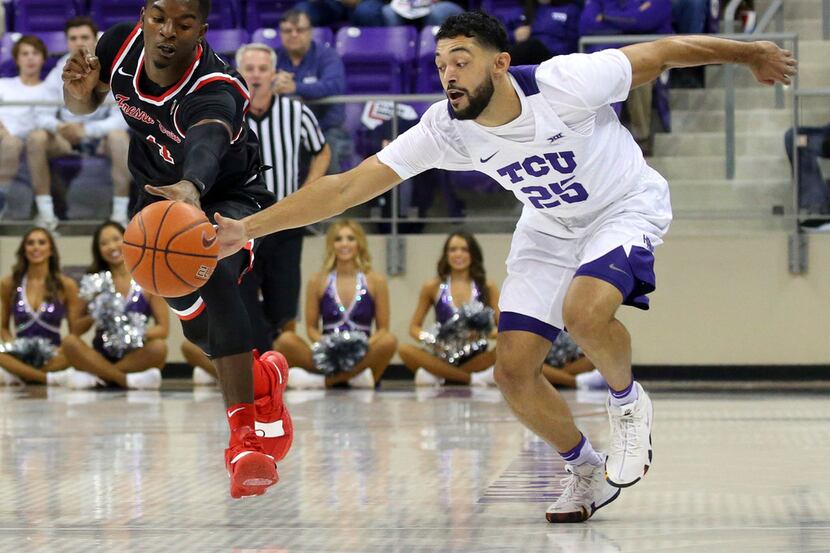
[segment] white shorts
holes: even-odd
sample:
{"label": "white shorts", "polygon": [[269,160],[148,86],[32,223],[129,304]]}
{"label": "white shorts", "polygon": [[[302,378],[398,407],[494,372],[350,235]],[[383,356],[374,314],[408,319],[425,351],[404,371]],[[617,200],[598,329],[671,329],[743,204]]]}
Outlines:
{"label": "white shorts", "polygon": [[506,262],[508,275],[503,284],[499,304],[500,314],[499,331],[518,330],[533,332],[553,341],[563,327],[563,304],[573,277],[577,275],[591,276],[609,282],[618,288],[623,296],[623,303],[648,310],[648,299],[646,295],[655,289],[654,260],[654,248],[660,244],[671,220],[671,213],[667,194],[664,202],[658,202],[659,207],[647,213],[627,209],[631,207],[643,208],[642,197],[633,202],[620,201],[591,223],[579,237],[565,238],[541,232],[520,221],[514,233],[509,254]]}

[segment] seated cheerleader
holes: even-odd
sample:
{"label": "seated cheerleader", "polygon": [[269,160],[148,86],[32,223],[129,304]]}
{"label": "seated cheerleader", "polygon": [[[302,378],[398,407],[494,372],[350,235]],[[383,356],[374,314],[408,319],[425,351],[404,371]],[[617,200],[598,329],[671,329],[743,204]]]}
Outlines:
{"label": "seated cheerleader", "polygon": [[[78,287],[74,281],[60,272],[59,254],[52,236],[46,229],[35,227],[25,234],[16,253],[16,261],[11,274],[0,281],[0,316],[2,320],[0,330],[3,346],[0,355],[0,383],[13,385],[26,383],[65,384],[67,376],[74,371],[66,370],[69,364],[61,346],[61,325],[64,318],[68,320],[70,331],[75,327],[79,310]],[[76,377],[94,383],[96,379],[90,375],[81,374]],[[13,318],[14,324],[14,337],[9,326]]]}
{"label": "seated cheerleader", "polygon": [[[119,223],[108,221],[99,226],[94,233],[92,244],[93,261],[81,286],[81,293],[86,301],[82,309],[82,316],[72,334],[64,339],[63,349],[70,364],[79,369],[93,374],[107,382],[124,388],[143,389],[158,389],[161,384],[161,368],[165,363],[167,352],[166,340],[169,329],[169,309],[162,298],[144,291],[131,277],[123,258],[122,248],[124,229]],[[96,331],[91,348],[79,337],[95,323]],[[109,308],[99,311],[92,307],[97,300]],[[128,316],[128,324],[116,323],[113,318]],[[154,320],[154,325],[146,324],[150,317]],[[136,338],[140,346],[134,346]]]}
{"label": "seated cheerleader", "polygon": [[[311,341],[317,343],[317,351],[340,336],[352,335],[356,332],[369,335],[367,353],[358,359],[333,359],[324,353],[314,355],[307,342],[292,331],[283,332],[277,340],[276,350],[284,354],[292,368],[289,373],[288,388],[320,388],[346,383],[353,387],[372,388],[379,382],[396,349],[396,339],[389,331],[389,298],[386,278],[371,270],[371,260],[364,231],[358,223],[348,220],[334,222],[329,228],[326,237],[326,256],[322,271],[314,276],[307,285],[305,316],[307,334]],[[372,334],[372,321],[376,328]],[[320,365],[315,366],[315,357]]]}
{"label": "seated cheerleader", "polygon": [[[430,308],[434,309],[436,323],[443,325],[457,313],[460,307],[477,301],[494,311],[494,329],[498,323],[498,288],[491,282],[487,281],[481,248],[474,236],[466,232],[453,232],[445,242],[442,255],[437,264],[437,277],[426,282],[421,290],[417,306],[410,323],[410,335],[421,342],[427,333],[423,330],[423,323]],[[480,351],[454,365],[443,358],[418,346],[406,344],[399,347],[399,354],[406,367],[415,373],[415,383],[419,386],[439,385],[445,382],[478,386],[496,385],[493,379],[493,368],[496,358],[495,350]]]}

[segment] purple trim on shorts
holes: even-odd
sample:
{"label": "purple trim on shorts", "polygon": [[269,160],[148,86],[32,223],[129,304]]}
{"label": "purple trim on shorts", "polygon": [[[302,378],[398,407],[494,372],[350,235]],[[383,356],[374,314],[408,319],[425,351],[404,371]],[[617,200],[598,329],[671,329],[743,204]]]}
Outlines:
{"label": "purple trim on shorts", "polygon": [[656,289],[656,279],[654,271],[654,255],[648,249],[634,245],[627,257],[624,248],[620,246],[595,260],[582,265],[577,269],[574,276],[588,276],[608,282],[620,290],[623,297],[623,304],[632,306],[645,310],[649,310],[649,300],[647,295]]}
{"label": "purple trim on shorts", "polygon": [[529,316],[518,313],[502,311],[499,317],[499,323],[498,328],[499,332],[510,331],[522,331],[534,333],[554,343],[561,330],[549,324]]}
{"label": "purple trim on shorts", "polygon": [[525,96],[531,96],[539,93],[540,91],[535,75],[538,65],[524,65],[511,67],[507,70],[516,80],[523,92]]}
{"label": "purple trim on shorts", "polygon": [[564,460],[569,462],[577,459],[581,453],[581,451],[585,444],[587,440],[584,434],[580,433],[581,439],[577,446],[570,450],[566,452],[559,452],[560,455]]}

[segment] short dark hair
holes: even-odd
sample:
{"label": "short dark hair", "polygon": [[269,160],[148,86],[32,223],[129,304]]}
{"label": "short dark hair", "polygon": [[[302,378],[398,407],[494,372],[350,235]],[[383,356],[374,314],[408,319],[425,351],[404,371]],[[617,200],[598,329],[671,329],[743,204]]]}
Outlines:
{"label": "short dark hair", "polygon": [[64,33],[67,34],[69,30],[73,28],[85,26],[89,27],[92,32],[96,37],[99,30],[96,24],[92,18],[88,16],[77,16],[67,20],[66,25],[65,23]]}
{"label": "short dark hair", "polygon": [[17,60],[20,50],[23,45],[30,45],[40,52],[45,61],[48,54],[47,48],[41,39],[34,35],[23,35],[13,46],[12,54],[15,62],[17,65]]}
{"label": "short dark hair", "polygon": [[309,15],[306,11],[294,8],[284,11],[280,18],[279,23],[290,22],[294,23],[298,21],[300,17],[305,16],[311,23],[311,19]]}
{"label": "short dark hair", "polygon": [[464,36],[475,39],[481,46],[503,52],[508,51],[508,40],[506,31],[499,20],[481,11],[471,11],[451,16],[446,19],[435,36],[436,41],[442,39],[454,38],[460,36]]}
{"label": "short dark hair", "polygon": [[[199,14],[202,18],[203,21],[207,21],[209,15],[211,10],[211,0],[198,0],[198,8]],[[146,0],[145,7],[149,7],[155,0]]]}

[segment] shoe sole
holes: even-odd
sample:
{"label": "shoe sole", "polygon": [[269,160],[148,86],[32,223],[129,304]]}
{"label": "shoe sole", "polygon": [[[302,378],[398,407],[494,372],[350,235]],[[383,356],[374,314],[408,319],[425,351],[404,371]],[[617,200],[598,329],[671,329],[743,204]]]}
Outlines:
{"label": "shoe sole", "polygon": [[615,493],[607,500],[597,507],[594,503],[591,506],[591,512],[589,513],[583,507],[583,510],[579,512],[561,513],[546,513],[546,518],[549,523],[557,524],[564,523],[579,523],[584,522],[591,518],[596,511],[612,502],[618,498],[621,492],[621,489],[617,489]]}
{"label": "shoe sole", "polygon": [[231,487],[251,495],[262,495],[268,487],[272,486],[278,482],[278,477],[275,464],[272,458],[264,454],[250,454],[237,461],[232,478]]}

